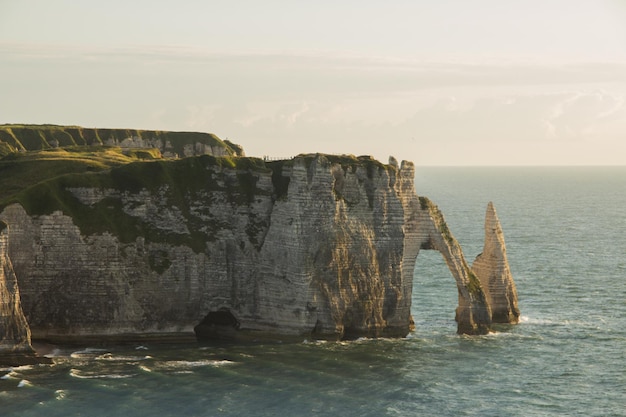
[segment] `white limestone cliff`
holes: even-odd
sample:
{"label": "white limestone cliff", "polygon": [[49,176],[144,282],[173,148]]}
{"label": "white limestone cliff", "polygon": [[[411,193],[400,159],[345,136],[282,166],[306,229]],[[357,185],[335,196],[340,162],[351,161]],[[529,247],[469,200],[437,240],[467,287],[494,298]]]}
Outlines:
{"label": "white limestone cliff", "polygon": [[34,352],[31,346],[31,338],[29,326],[24,316],[21,306],[18,285],[8,254],[8,242],[9,232],[8,227],[5,223],[0,221],[0,363],[5,363],[17,364],[27,362],[25,359],[33,356]]}
{"label": "white limestone cliff", "polygon": [[8,256],[8,227],[4,222],[0,222],[0,352],[9,351],[13,352],[30,351],[30,331],[27,323],[22,311],[20,301],[20,297],[17,280],[10,260]]}
{"label": "white limestone cliff", "polygon": [[420,249],[439,249],[451,269],[459,291],[457,318],[460,333],[485,333],[490,329],[492,309],[485,289],[469,267],[436,206],[415,194],[413,164],[405,161],[399,166],[393,158],[388,166],[368,158],[303,155],[290,160],[254,165],[224,166],[209,157],[169,162],[175,168],[167,178],[194,165],[194,178],[142,187],[126,186],[128,177],[116,187],[59,183],[72,213],[55,210],[46,214],[29,214],[19,203],[5,207],[0,216],[10,227],[10,256],[19,281],[23,308],[35,339],[62,341],[93,339],[131,339],[193,336],[249,339],[280,338],[317,338],[336,339],[366,336],[405,336],[413,326],[410,311],[414,264]]}

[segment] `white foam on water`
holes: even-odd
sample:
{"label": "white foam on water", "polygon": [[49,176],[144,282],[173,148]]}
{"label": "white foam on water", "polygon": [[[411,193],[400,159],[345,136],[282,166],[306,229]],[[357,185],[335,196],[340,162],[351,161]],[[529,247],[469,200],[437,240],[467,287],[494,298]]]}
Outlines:
{"label": "white foam on water", "polygon": [[20,378],[20,372],[21,372],[33,369],[33,365],[23,365],[25,366],[20,366],[12,367],[7,369],[8,372],[0,378],[0,380],[3,380],[16,379]]}
{"label": "white foam on water", "polygon": [[329,343],[329,341],[325,340],[315,340],[317,339],[310,340],[306,339],[301,342],[301,343],[307,345],[320,345]]}
{"label": "white foam on water", "polygon": [[11,371],[21,372],[22,371],[31,370],[35,367],[32,365],[25,365],[21,366],[11,367]]}
{"label": "white foam on water", "polygon": [[167,370],[172,371],[178,373],[191,373],[193,368],[208,367],[218,367],[230,365],[235,364],[235,362],[227,360],[205,360],[189,361],[182,360],[178,361],[168,361],[161,363],[156,367],[162,370]]}
{"label": "white foam on water", "polygon": [[94,357],[94,356],[108,352],[106,349],[91,348],[87,348],[85,349],[73,352],[69,355],[73,358],[83,358]]}
{"label": "white foam on water", "polygon": [[52,358],[62,356],[61,350],[58,348],[54,348],[52,351],[42,356],[49,358]]}
{"label": "white foam on water", "polygon": [[511,338],[509,337],[519,338],[520,336],[519,334],[508,332],[490,331],[490,332],[484,335],[478,337],[489,338]]}
{"label": "white foam on water", "polygon": [[190,368],[208,366],[220,366],[224,365],[233,364],[234,362],[227,360],[199,360],[197,361],[170,361],[166,362],[167,365],[175,367],[188,367]]}
{"label": "white foam on water", "polygon": [[31,386],[32,386],[32,383],[29,381],[25,379],[23,379],[18,383],[17,387],[20,388]]}
{"label": "white foam on water", "polygon": [[556,327],[561,326],[576,327],[594,325],[594,327],[596,323],[577,319],[578,320],[565,319],[557,320],[553,318],[547,318],[527,316],[520,316],[520,324],[528,324],[535,325],[552,326]]}
{"label": "white foam on water", "polygon": [[142,365],[139,365],[139,369],[145,372],[151,373],[152,371],[151,369],[146,366]]}
{"label": "white foam on water", "polygon": [[110,361],[129,362],[133,362],[146,360],[152,358],[149,356],[122,356],[124,355],[117,356],[111,353],[105,353],[105,354],[95,357],[95,360],[104,361]]}
{"label": "white foam on water", "polygon": [[77,369],[73,368],[70,371],[70,376],[80,379],[120,379],[131,378],[135,376],[135,374],[106,374],[88,373],[84,373]]}

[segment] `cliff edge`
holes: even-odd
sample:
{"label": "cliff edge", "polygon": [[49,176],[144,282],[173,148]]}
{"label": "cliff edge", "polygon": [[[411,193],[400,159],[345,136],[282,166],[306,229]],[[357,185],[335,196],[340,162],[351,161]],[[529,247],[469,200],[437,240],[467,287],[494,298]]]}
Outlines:
{"label": "cliff edge", "polygon": [[[504,286],[491,286],[469,267],[436,205],[414,193],[414,165],[409,162],[383,164],[368,157],[338,156],[315,154],[269,162],[255,158],[200,156],[168,161],[136,162],[98,173],[62,176],[36,185],[15,195],[3,208],[0,218],[10,225],[10,255],[19,283],[24,311],[34,338],[58,342],[74,342],[88,340],[131,340],[191,337],[259,340],[267,338],[305,338],[346,339],[358,337],[405,336],[413,326],[410,312],[413,272],[420,249],[439,249],[456,280],[460,298],[456,316],[460,333],[478,334],[490,331],[496,293]],[[497,266],[487,268],[493,276],[504,269]],[[512,281],[510,274],[501,279]]]}

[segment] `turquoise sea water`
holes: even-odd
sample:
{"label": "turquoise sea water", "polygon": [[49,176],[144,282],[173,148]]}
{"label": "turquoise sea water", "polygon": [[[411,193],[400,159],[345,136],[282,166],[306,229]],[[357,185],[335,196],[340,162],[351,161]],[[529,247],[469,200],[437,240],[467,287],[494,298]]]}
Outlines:
{"label": "turquoise sea water", "polygon": [[438,252],[422,251],[418,258],[414,284],[413,315],[418,329],[406,339],[292,344],[147,346],[59,348],[55,365],[0,369],[0,416],[441,416],[626,416],[626,167],[610,168],[417,168],[416,191],[431,198],[443,211],[451,229],[471,262],[482,249],[484,212],[488,201],[494,202],[504,230],[511,269],[516,280],[523,322],[487,336],[469,337],[455,335],[456,287]]}

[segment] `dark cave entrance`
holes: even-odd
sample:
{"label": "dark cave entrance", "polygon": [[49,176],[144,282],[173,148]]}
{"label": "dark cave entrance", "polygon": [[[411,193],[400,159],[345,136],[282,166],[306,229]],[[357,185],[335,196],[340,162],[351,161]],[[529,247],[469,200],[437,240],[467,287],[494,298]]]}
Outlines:
{"label": "dark cave entrance", "polygon": [[208,340],[231,339],[235,338],[241,323],[236,318],[229,309],[224,308],[219,310],[209,312],[201,322],[193,328],[198,340],[201,341]]}

